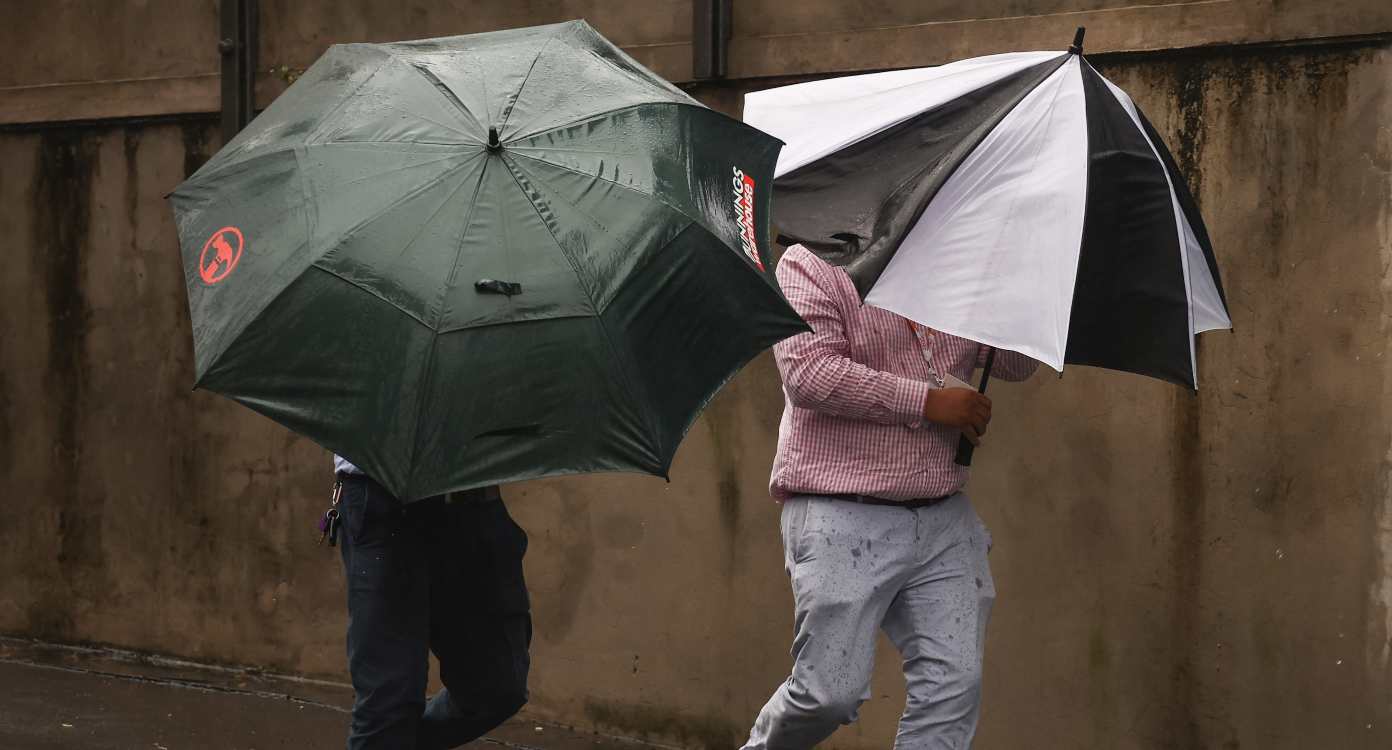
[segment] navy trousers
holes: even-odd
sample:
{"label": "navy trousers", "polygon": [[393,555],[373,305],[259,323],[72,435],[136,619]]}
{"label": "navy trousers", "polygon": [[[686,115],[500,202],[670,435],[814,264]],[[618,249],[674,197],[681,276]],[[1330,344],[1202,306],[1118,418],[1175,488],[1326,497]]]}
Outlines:
{"label": "navy trousers", "polygon": [[[346,576],[349,619],[347,653],[355,697],[347,746],[350,750],[442,750],[471,742],[510,718],[526,703],[531,621],[522,563],[527,545],[527,535],[511,518],[495,486],[404,504],[371,479],[360,475],[339,475],[343,485],[339,508],[342,521],[340,541]],[[426,703],[429,652],[437,655],[443,689]]]}

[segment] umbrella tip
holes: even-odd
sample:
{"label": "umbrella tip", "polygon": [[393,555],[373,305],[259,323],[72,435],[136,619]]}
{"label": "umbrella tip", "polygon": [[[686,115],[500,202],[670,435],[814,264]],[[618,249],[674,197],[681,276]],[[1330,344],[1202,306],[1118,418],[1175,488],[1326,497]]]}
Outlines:
{"label": "umbrella tip", "polygon": [[1076,30],[1074,39],[1072,44],[1068,50],[1069,53],[1074,54],[1081,55],[1083,50],[1083,42],[1086,30],[1085,27],[1078,27]]}
{"label": "umbrella tip", "polygon": [[500,149],[501,145],[498,133],[496,127],[489,127],[489,138],[487,146],[490,151],[496,151]]}

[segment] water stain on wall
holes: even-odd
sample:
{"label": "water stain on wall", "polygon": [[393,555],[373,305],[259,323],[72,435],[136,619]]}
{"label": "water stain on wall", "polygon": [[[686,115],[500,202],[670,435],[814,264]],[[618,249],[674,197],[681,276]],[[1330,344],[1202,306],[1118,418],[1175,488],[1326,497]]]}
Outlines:
{"label": "water stain on wall", "polygon": [[66,638],[72,635],[73,612],[69,587],[80,588],[102,573],[102,523],[92,504],[84,502],[79,481],[82,453],[81,428],[84,411],[84,385],[90,378],[86,339],[92,323],[84,270],[90,251],[92,182],[97,166],[97,139],[84,130],[57,129],[42,134],[32,192],[32,267],[41,269],[47,312],[47,355],[43,382],[52,435],[52,464],[44,491],[55,528],[53,551],[57,566],[57,579],[42,582],[28,612],[32,630],[40,637]]}

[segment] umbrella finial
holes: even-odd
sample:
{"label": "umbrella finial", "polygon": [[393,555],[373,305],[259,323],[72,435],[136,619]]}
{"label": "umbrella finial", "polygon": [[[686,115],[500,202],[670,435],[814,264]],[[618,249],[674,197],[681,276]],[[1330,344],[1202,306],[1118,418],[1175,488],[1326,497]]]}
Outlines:
{"label": "umbrella finial", "polygon": [[1086,29],[1083,27],[1078,27],[1076,30],[1074,39],[1072,44],[1068,50],[1069,53],[1074,54],[1081,55],[1083,50],[1083,42]]}
{"label": "umbrella finial", "polygon": [[492,151],[496,151],[500,150],[501,146],[499,135],[496,128],[490,126],[489,131],[489,138],[487,146],[488,150]]}

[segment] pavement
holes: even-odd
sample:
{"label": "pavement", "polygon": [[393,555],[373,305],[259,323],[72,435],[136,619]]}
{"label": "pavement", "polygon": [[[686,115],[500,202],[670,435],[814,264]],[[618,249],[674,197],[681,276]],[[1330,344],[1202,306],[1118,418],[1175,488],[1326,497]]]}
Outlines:
{"label": "pavement", "polygon": [[[0,637],[0,750],[338,750],[343,748],[352,689],[346,684],[262,673],[255,670],[206,665],[118,650],[54,645]],[[648,750],[654,746],[623,739],[578,732],[521,718],[504,725],[485,738],[464,747],[474,750]]]}

